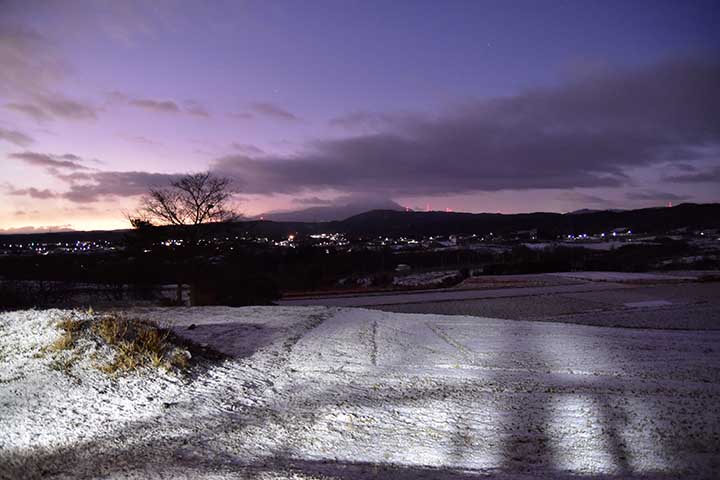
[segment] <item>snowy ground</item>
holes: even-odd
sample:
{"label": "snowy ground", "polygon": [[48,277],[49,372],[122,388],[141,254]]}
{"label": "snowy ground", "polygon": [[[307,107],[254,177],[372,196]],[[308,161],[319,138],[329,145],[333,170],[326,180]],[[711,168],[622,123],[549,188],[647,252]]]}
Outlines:
{"label": "snowy ground", "polygon": [[400,313],[417,313],[501,318],[515,320],[530,320],[602,326],[661,329],[720,330],[720,281],[697,281],[719,277],[718,271],[678,271],[671,274],[654,274],[611,272],[583,272],[471,277],[456,288],[434,290],[345,295],[322,295],[282,299],[281,305],[319,305],[341,307],[363,307]]}
{"label": "snowy ground", "polygon": [[51,358],[36,358],[38,350],[59,335],[52,325],[64,313],[55,311],[0,314],[0,478],[322,478],[465,479],[489,476],[504,478],[713,478],[720,469],[720,331],[684,331],[611,328],[461,316],[423,315],[316,306],[306,307],[191,308],[139,310],[135,313],[172,325],[177,332],[222,350],[233,358],[186,379],[152,372],[111,381],[86,362],[77,364],[70,375],[51,369]]}
{"label": "snowy ground", "polygon": [[395,276],[393,279],[393,285],[403,287],[419,287],[441,285],[445,282],[455,278],[459,276],[459,272],[457,270],[453,271],[441,271],[418,273],[400,276]]}
{"label": "snowy ground", "polygon": [[677,282],[680,280],[693,280],[697,276],[689,275],[679,276],[678,274],[658,273],[613,272],[601,271],[583,271],[579,272],[567,272],[555,273],[551,275],[581,280],[617,282],[664,282],[662,281]]}

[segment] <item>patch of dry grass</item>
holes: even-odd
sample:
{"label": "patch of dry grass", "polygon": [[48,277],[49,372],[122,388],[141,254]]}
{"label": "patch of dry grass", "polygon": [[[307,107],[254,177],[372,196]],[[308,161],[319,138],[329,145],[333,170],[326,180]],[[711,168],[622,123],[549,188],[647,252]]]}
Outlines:
{"label": "patch of dry grass", "polygon": [[112,374],[121,373],[140,369],[145,367],[185,370],[190,366],[188,361],[189,353],[182,349],[179,341],[169,330],[161,328],[149,321],[115,315],[111,315],[94,322],[92,329],[96,335],[108,345],[114,347],[115,355],[112,361],[99,367],[102,371]]}
{"label": "patch of dry grass", "polygon": [[58,358],[53,359],[50,365],[51,369],[65,373],[67,375],[72,375],[72,369],[75,364],[80,358],[78,354],[74,354],[68,357]]}
{"label": "patch of dry grass", "polygon": [[184,371],[190,369],[192,356],[189,350],[193,345],[154,323],[147,320],[127,317],[117,314],[113,314],[91,319],[82,320],[70,317],[62,320],[55,325],[64,333],[46,349],[55,353],[76,349],[78,339],[90,340],[98,348],[109,347],[111,360],[104,362],[100,361],[96,350],[95,357],[98,369],[108,374],[114,375],[131,372],[144,368],[163,368],[167,370]]}
{"label": "patch of dry grass", "polygon": [[58,322],[56,326],[59,330],[63,331],[62,335],[56,339],[53,343],[41,350],[41,353],[50,352],[56,352],[75,349],[76,341],[80,335],[81,331],[86,328],[89,322],[85,320],[76,319],[71,317],[66,317]]}
{"label": "patch of dry grass", "polygon": [[92,331],[101,338],[107,345],[116,345],[122,341],[127,336],[131,321],[119,316],[111,316],[100,319],[92,324]]}
{"label": "patch of dry grass", "polygon": [[75,345],[75,334],[71,331],[66,331],[48,347],[48,351],[53,352],[61,351],[66,350],[71,350]]}
{"label": "patch of dry grass", "polygon": [[88,320],[83,320],[77,319],[70,317],[66,317],[58,322],[56,325],[57,328],[66,332],[77,332],[81,330],[88,325]]}

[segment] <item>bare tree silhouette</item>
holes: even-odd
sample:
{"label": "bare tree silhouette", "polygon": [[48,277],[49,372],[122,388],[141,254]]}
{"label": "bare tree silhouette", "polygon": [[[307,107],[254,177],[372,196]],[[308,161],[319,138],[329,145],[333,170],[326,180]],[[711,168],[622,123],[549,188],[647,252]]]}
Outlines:
{"label": "bare tree silhouette", "polygon": [[173,226],[182,241],[181,245],[177,250],[183,266],[177,280],[176,303],[182,303],[182,286],[192,269],[189,261],[197,252],[198,244],[206,230],[200,228],[203,224],[225,223],[237,220],[239,215],[232,205],[232,198],[235,192],[232,187],[232,182],[229,178],[215,176],[210,171],[186,175],[171,183],[169,187],[161,188],[151,188],[148,194],[143,197],[137,210],[127,216],[137,235],[152,242],[154,237],[155,226]]}
{"label": "bare tree silhouette", "polygon": [[167,188],[151,188],[149,194],[143,197],[139,208],[131,220],[138,222],[148,222],[152,224],[183,226],[195,226],[206,223],[233,221],[237,219],[238,215],[229,203],[234,193],[231,180],[227,178],[214,176],[210,171],[186,175],[173,183]]}

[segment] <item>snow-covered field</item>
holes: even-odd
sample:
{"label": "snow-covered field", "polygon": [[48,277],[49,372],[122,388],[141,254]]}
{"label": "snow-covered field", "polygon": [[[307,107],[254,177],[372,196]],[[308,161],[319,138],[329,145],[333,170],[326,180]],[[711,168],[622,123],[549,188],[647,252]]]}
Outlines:
{"label": "snow-covered field", "polygon": [[220,349],[233,357],[186,378],[167,373],[147,372],[111,380],[84,360],[67,373],[52,369],[52,358],[36,354],[59,334],[53,326],[63,311],[30,311],[0,314],[0,478],[353,478],[475,478],[483,476],[506,478],[714,478],[720,468],[720,331],[680,331],[613,328],[456,316],[401,314],[358,309],[313,307],[256,307],[238,308],[139,309],[134,313],[172,325],[177,332]]}
{"label": "snow-covered field", "polygon": [[569,272],[555,273],[552,275],[581,280],[616,282],[654,282],[688,280],[692,280],[697,277],[689,275],[683,276],[677,274],[659,273],[645,273],[623,272],[591,271],[584,271],[580,272]]}
{"label": "snow-covered field", "polygon": [[439,271],[437,272],[433,272],[419,273],[401,276],[397,276],[393,278],[393,285],[397,286],[408,287],[434,286],[444,284],[442,283],[456,278],[460,275],[458,271]]}

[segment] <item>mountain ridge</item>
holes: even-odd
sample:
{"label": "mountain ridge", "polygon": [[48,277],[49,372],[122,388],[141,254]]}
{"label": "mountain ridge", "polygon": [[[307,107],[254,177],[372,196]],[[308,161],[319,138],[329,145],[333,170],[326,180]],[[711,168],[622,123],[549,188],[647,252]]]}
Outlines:
{"label": "mountain ridge", "polygon": [[[281,237],[289,234],[340,233],[355,235],[409,235],[488,234],[492,232],[498,234],[535,229],[547,238],[563,234],[596,233],[620,227],[627,227],[639,232],[659,233],[682,228],[720,228],[720,203],[702,204],[684,203],[673,207],[655,207],[633,210],[615,211],[607,210],[589,213],[567,213],[541,212],[511,214],[426,211],[372,210],[351,216],[341,221],[315,222],[284,222],[254,219],[228,224],[211,224],[202,226],[218,234],[243,234]],[[128,234],[130,229],[105,231],[85,231],[15,234],[0,235],[0,242],[23,241],[117,240]]]}

